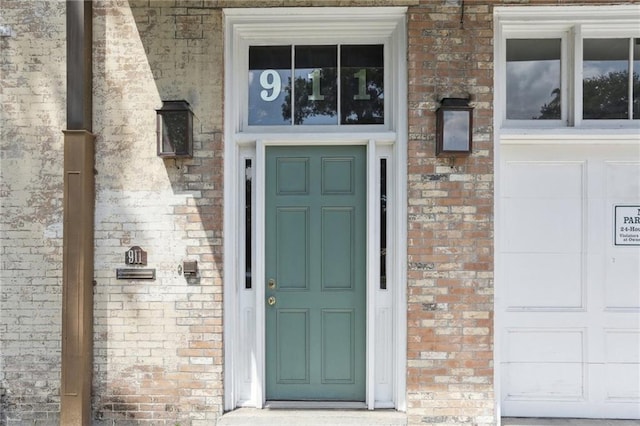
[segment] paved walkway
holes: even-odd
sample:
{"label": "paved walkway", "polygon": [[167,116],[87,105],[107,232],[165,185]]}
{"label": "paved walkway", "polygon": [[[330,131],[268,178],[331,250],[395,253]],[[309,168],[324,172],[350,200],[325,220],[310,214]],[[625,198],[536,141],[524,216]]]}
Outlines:
{"label": "paved walkway", "polygon": [[264,410],[248,408],[241,408],[225,414],[217,422],[217,426],[319,426],[323,425],[340,426],[367,426],[371,425],[400,426],[407,426],[406,414],[391,410],[377,410],[373,411],[361,410],[320,410],[310,409],[298,410],[288,409]]}
{"label": "paved walkway", "polygon": [[502,418],[502,426],[640,426],[640,420],[609,420],[605,419],[601,420],[587,419],[555,419],[533,418]]}
{"label": "paved walkway", "polygon": [[[217,422],[217,426],[318,426],[322,425],[339,426],[374,426],[378,425],[393,426],[407,426],[407,417],[405,413],[401,413],[394,410],[377,410],[373,411],[361,410],[327,410],[305,409],[301,410],[289,409],[263,409],[241,408],[228,413],[221,417]],[[573,419],[516,418],[502,418],[502,426],[640,426],[640,420],[607,420]]]}

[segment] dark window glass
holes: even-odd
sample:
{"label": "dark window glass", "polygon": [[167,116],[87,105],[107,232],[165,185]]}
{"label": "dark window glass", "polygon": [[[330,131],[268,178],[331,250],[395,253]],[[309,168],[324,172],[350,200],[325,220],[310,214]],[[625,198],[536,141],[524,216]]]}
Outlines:
{"label": "dark window glass", "polygon": [[633,119],[640,119],[640,38],[634,39],[633,50],[634,54],[633,59],[634,59],[633,66]]}
{"label": "dark window glass", "polygon": [[346,45],[341,47],[341,124],[384,124],[384,54],[382,45]]}
{"label": "dark window glass", "polygon": [[385,290],[387,289],[387,212],[387,159],[380,159],[380,289]]}
{"label": "dark window glass", "polygon": [[506,74],[506,98],[507,119],[527,120],[532,119],[561,119],[561,39],[508,39],[506,45],[506,57],[507,61]]}
{"label": "dark window glass", "polygon": [[246,159],[245,162],[245,236],[245,289],[252,289],[252,210],[252,159]]}
{"label": "dark window glass", "polygon": [[250,46],[249,51],[249,98],[248,125],[286,125],[291,124],[290,95],[291,89],[291,46]]}
{"label": "dark window glass", "polygon": [[295,124],[320,125],[337,124],[337,46],[295,46],[295,69],[293,94],[295,99],[293,112]]}
{"label": "dark window glass", "polygon": [[583,119],[628,119],[629,103],[629,39],[585,39],[583,46]]}

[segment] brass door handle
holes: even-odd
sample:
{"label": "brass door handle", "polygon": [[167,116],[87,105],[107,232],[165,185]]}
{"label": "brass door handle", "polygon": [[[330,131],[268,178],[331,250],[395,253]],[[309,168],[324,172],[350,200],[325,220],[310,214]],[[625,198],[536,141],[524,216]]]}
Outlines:
{"label": "brass door handle", "polygon": [[276,298],[274,296],[270,296],[267,300],[267,303],[271,306],[275,305],[276,303]]}

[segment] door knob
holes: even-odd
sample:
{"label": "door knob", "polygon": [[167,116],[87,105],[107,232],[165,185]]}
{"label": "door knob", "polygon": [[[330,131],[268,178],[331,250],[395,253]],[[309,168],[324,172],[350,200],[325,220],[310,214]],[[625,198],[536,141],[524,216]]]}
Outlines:
{"label": "door knob", "polygon": [[270,296],[267,300],[267,303],[271,306],[275,305],[276,301],[276,298],[274,296]]}

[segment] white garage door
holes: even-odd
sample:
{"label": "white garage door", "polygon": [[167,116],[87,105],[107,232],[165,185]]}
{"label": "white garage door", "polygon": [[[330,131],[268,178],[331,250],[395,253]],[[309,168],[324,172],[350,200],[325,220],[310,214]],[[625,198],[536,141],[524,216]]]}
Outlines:
{"label": "white garage door", "polygon": [[637,143],[624,145],[571,144],[567,145],[502,145],[498,185],[496,306],[502,414],[507,416],[581,417],[598,418],[640,418],[640,222],[640,159],[640,147]]}

